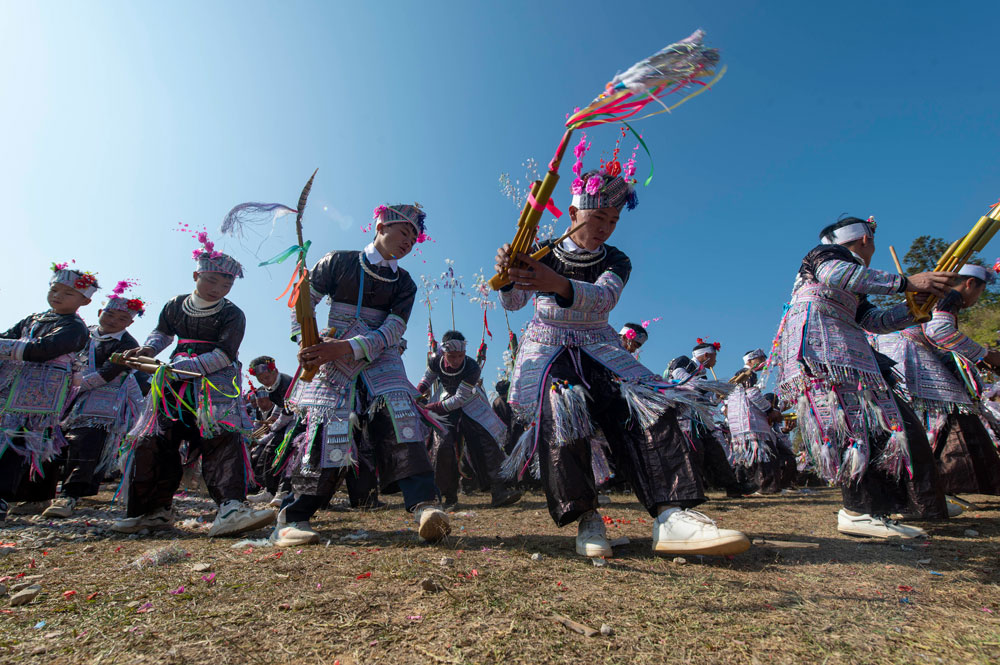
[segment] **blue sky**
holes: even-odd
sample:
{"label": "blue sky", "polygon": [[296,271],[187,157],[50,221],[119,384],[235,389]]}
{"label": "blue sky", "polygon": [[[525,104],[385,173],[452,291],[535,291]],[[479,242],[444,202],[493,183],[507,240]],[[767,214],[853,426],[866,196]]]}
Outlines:
{"label": "blue sky", "polygon": [[[637,124],[651,148],[657,173],[610,242],[631,255],[634,270],[611,324],[659,317],[641,359],[657,372],[702,336],[722,342],[719,376],[735,371],[745,350],[770,343],[802,254],[814,245],[818,229],[844,212],[880,221],[875,266],[890,269],[889,243],[903,251],[917,234],[959,237],[1000,194],[995,51],[983,27],[998,23],[1000,6],[989,3],[871,2],[695,2],[423,2],[28,3],[0,2],[0,195],[5,211],[7,277],[0,298],[8,324],[43,308],[50,261],[74,258],[109,285],[124,277],[138,278],[153,311],[132,328],[144,338],[166,298],[190,290],[192,240],[174,230],[179,222],[208,227],[213,236],[229,207],[247,200],[294,202],[309,172],[320,167],[305,220],[313,261],[332,248],[361,248],[371,237],[361,232],[377,203],[418,201],[426,208],[431,242],[402,263],[414,276],[439,277],[449,257],[468,285],[480,267],[490,272],[495,248],[511,238],[517,211],[498,189],[501,171],[523,180],[525,159],[546,163],[556,146],[566,113],[589,102],[615,72],[702,26],[730,69],[717,87],[676,111]],[[285,288],[291,266],[252,268],[230,295],[250,321],[241,358],[270,353],[290,373],[295,349],[287,339],[288,309],[274,298]],[[410,321],[407,369],[414,382],[423,371],[427,311],[418,305]],[[475,348],[481,329],[481,310],[459,296],[455,316]],[[492,379],[507,335],[501,311],[493,310],[489,322],[495,335],[485,376]],[[591,162],[612,149],[617,128],[591,129]],[[289,219],[258,253],[263,259],[290,245]],[[436,333],[451,326],[446,293],[432,312]],[[215,239],[250,267],[258,261],[236,242]],[[556,203],[568,202],[568,165]],[[510,318],[516,330],[528,319],[524,310]],[[98,299],[81,314],[94,321]]]}

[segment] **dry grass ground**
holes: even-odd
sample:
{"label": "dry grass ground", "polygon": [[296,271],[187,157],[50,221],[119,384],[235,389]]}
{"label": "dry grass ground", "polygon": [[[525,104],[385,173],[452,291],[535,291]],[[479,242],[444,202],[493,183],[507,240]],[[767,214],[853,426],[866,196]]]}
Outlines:
{"label": "dry grass ground", "polygon": [[[453,520],[454,534],[444,545],[422,545],[395,497],[390,511],[372,514],[323,512],[316,521],[323,545],[283,551],[268,547],[232,547],[234,540],[213,540],[183,529],[156,538],[128,539],[99,532],[51,545],[28,542],[23,520],[0,532],[0,539],[19,546],[0,560],[0,576],[41,575],[42,592],[32,604],[14,608],[0,598],[0,663],[323,663],[681,663],[997,663],[1000,656],[1000,498],[970,497],[982,508],[933,529],[929,542],[869,542],[841,537],[835,532],[836,491],[820,490],[812,494],[711,501],[704,509],[725,525],[743,529],[754,538],[815,543],[819,547],[759,546],[734,559],[690,559],[685,565],[650,555],[650,520],[627,495],[618,495],[603,514],[616,520],[613,533],[632,540],[602,567],[572,553],[573,530],[553,527],[541,496],[533,493],[511,509],[489,510],[484,496],[467,498]],[[128,565],[146,550],[175,543],[191,555],[177,563],[139,570]],[[555,612],[597,629],[608,623],[614,634],[585,638],[550,619]],[[187,515],[210,507],[204,500],[183,502]],[[438,591],[422,590],[421,581],[429,578],[441,585]],[[211,563],[211,573],[193,571],[195,563]],[[88,503],[81,520],[104,504]]]}

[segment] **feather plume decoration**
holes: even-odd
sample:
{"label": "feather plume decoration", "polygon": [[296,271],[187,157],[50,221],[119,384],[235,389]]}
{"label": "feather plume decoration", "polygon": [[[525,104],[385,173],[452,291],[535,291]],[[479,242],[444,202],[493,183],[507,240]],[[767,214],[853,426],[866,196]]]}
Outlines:
{"label": "feather plume decoration", "polygon": [[290,214],[297,214],[297,210],[282,204],[274,203],[248,202],[239,204],[230,210],[222,222],[221,234],[244,238],[246,227],[271,225],[272,229],[277,219]]}
{"label": "feather plume decoration", "polygon": [[[664,48],[653,55],[638,62],[616,76],[607,84],[604,92],[585,108],[574,112],[567,120],[566,126],[571,129],[580,129],[600,124],[620,122],[637,115],[645,106],[654,101],[660,104],[663,108],[644,117],[672,110],[710,87],[721,78],[725,71],[725,66],[715,71],[720,59],[718,50],[706,47],[703,42],[705,35],[700,28],[687,38]],[[682,99],[668,107],[661,99],[672,94],[687,92]],[[693,86],[700,89],[690,90]]]}

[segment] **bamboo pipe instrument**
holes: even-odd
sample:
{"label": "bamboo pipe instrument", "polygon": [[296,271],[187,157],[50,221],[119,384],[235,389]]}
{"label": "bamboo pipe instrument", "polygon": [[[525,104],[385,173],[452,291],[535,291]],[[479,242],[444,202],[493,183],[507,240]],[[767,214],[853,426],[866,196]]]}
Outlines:
{"label": "bamboo pipe instrument", "polygon": [[162,367],[164,367],[171,373],[177,376],[189,378],[202,378],[203,374],[196,372],[174,369],[168,364],[163,363],[157,359],[146,356],[137,356],[126,360],[121,353],[113,353],[110,359],[111,363],[120,365],[147,373],[152,374]]}

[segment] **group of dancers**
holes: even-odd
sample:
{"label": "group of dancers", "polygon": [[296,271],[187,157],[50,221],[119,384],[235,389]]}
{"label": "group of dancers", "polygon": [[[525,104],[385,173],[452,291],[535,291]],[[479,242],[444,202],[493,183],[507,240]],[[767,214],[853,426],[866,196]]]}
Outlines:
{"label": "group of dancers", "polygon": [[[173,497],[181,482],[185,460],[200,458],[202,477],[218,510],[208,534],[223,537],[269,527],[276,546],[300,546],[320,541],[311,521],[343,483],[358,509],[382,508],[380,495],[399,492],[424,541],[438,542],[450,533],[449,515],[464,481],[489,494],[496,509],[518,502],[523,480],[537,479],[557,526],[577,525],[575,552],[592,558],[613,554],[600,510],[603,489],[625,485],[652,518],[651,547],[656,554],[734,555],[750,548],[749,538],[698,511],[711,484],[731,496],[782,491],[806,473],[840,486],[844,498],[836,528],[851,536],[914,538],[926,533],[896,518],[947,519],[960,509],[959,493],[1000,494],[1000,473],[991,403],[979,367],[1000,368],[1000,353],[977,344],[957,329],[957,313],[975,303],[995,274],[971,263],[955,273],[929,272],[905,276],[869,268],[875,248],[875,220],[846,217],[820,230],[820,244],[805,254],[772,347],[746,352],[743,369],[728,382],[709,378],[721,345],[701,340],[659,375],[636,359],[649,334],[640,324],[614,330],[608,321],[632,273],[627,253],[609,243],[622,214],[637,206],[633,184],[611,162],[581,176],[587,189],[573,188],[569,235],[540,243],[540,259],[499,247],[495,268],[511,277],[498,296],[505,310],[533,309],[494,405],[486,398],[479,361],[467,355],[461,332],[446,332],[416,386],[407,377],[401,357],[417,286],[400,263],[425,235],[425,210],[414,204],[380,205],[375,211],[375,239],[364,248],[331,250],[311,268],[309,299],[331,303],[318,344],[300,344],[298,373],[281,373],[270,355],[253,358],[246,371],[261,385],[244,392],[239,354],[247,319],[229,296],[244,268],[200,233],[192,289],[164,303],[154,330],[141,345],[127,331],[146,303],[125,293],[134,285],[119,281],[89,329],[77,313],[99,290],[96,276],[69,264],[54,265],[45,310],[11,326],[0,338],[0,514],[43,510],[46,517],[69,518],[80,498],[96,494],[103,477],[119,470],[126,514],[112,525],[117,533],[149,533],[174,527]],[[938,297],[931,320],[917,324],[906,303],[879,308],[867,296],[907,292]],[[762,371],[775,376],[776,393],[764,393]],[[291,336],[298,343],[301,325],[292,317]],[[150,360],[170,348],[166,363]]]}

